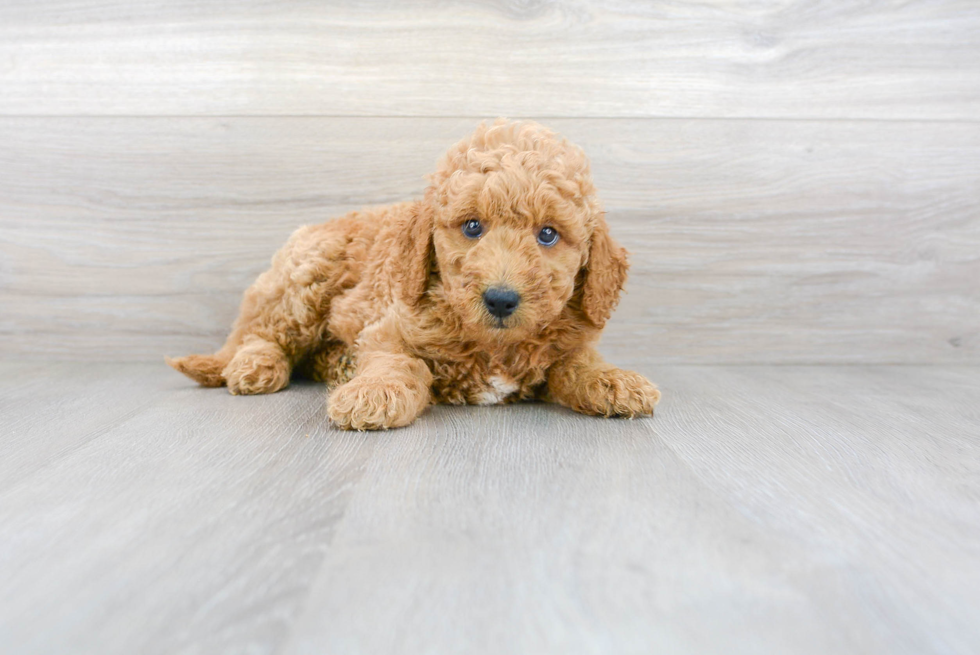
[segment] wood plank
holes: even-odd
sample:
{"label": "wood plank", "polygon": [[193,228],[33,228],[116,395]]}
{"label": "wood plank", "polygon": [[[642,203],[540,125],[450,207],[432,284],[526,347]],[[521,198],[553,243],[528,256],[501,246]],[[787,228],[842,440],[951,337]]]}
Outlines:
{"label": "wood plank", "polygon": [[[606,333],[604,346],[611,356],[648,357],[651,361],[703,363],[870,362],[874,363],[980,362],[980,186],[980,134],[972,124],[777,121],[553,120],[548,122],[587,149],[614,234],[634,253],[627,294]],[[233,319],[240,296],[293,229],[366,205],[417,197],[440,152],[474,127],[469,119],[194,118],[171,119],[0,118],[0,294],[0,354],[43,359],[142,360],[218,347]]]}
{"label": "wood plank", "polygon": [[384,434],[386,458],[374,458],[352,498],[284,653],[344,652],[625,652],[730,653],[734,643],[742,653],[809,653],[971,652],[980,637],[974,618],[980,608],[980,451],[975,406],[980,394],[976,369],[701,368],[661,369],[656,376],[666,393],[656,419],[621,424],[587,420],[544,407],[440,411],[445,421],[418,435]]}
{"label": "wood plank", "polygon": [[[145,368],[134,374],[132,368],[120,368],[118,363],[107,364],[89,363],[84,364],[27,362],[7,364],[0,369],[0,414],[3,418],[3,456],[0,460],[0,493],[43,468],[85,446],[110,430],[117,428],[144,412],[158,400],[156,394],[147,394],[138,376],[145,374]],[[180,380],[163,378],[158,374],[150,378],[170,382],[163,388],[180,388]]]}
{"label": "wood plank", "polygon": [[980,112],[980,6],[969,0],[940,0],[929,2],[814,3],[801,0],[761,4],[752,0],[660,3],[616,2],[441,2],[430,0],[407,3],[230,2],[142,1],[123,4],[77,0],[39,3],[15,0],[0,5],[0,113],[8,115],[279,115],[437,116],[531,115],[573,117],[790,117],[976,120]]}
{"label": "wood plank", "polygon": [[[361,475],[375,443],[359,434],[325,433],[325,394],[320,385],[308,384],[244,405],[225,392],[203,393],[161,365],[102,367],[95,377],[80,367],[60,378],[38,368],[25,379],[61,392],[75,392],[72,379],[79,376],[98,383],[78,392],[81,419],[100,413],[106,418],[101,434],[88,439],[82,430],[51,421],[48,414],[60,412],[57,399],[42,397],[24,402],[34,414],[32,451],[21,453],[21,459],[48,460],[15,483],[0,489],[0,643],[4,651],[23,653],[71,652],[76,653],[273,652],[286,633],[346,503],[353,482]],[[133,415],[126,421],[114,421],[99,388],[113,386],[119,405]],[[65,439],[62,429],[79,442],[70,453],[50,453],[46,439]],[[0,439],[5,444],[23,429],[3,422]],[[154,401],[149,407],[131,394],[133,388]]]}
{"label": "wood plank", "polygon": [[[0,363],[0,381],[17,376],[25,389],[47,385],[48,393],[13,397],[14,385],[0,386],[0,402],[29,406],[37,433],[27,445],[45,465],[0,491],[0,643],[12,652],[139,653],[202,652],[399,652],[732,653],[732,644],[752,653],[972,653],[980,637],[980,466],[980,370],[976,367],[665,367],[645,370],[666,392],[656,418],[631,421],[592,419],[544,404],[431,409],[409,428],[377,434],[343,433],[324,426],[322,387],[303,383],[269,397],[232,397],[222,390],[200,390],[161,365],[64,365],[56,371]],[[106,430],[68,453],[45,452],[44,438],[69,427],[48,420],[62,395],[74,394],[91,415],[114,386],[121,410],[138,410],[128,422],[106,417]],[[22,428],[3,421],[0,441],[5,443]],[[156,400],[144,409],[132,388]]]}

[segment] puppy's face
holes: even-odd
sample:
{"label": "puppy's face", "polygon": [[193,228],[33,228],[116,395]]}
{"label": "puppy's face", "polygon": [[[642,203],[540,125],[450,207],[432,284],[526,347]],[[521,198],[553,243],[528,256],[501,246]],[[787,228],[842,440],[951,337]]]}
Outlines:
{"label": "puppy's face", "polygon": [[505,343],[526,339],[556,319],[574,293],[578,274],[587,257],[590,236],[587,225],[591,204],[560,193],[556,187],[532,172],[516,166],[489,172],[458,171],[446,181],[441,203],[435,215],[433,240],[443,292],[472,339],[489,343]]}

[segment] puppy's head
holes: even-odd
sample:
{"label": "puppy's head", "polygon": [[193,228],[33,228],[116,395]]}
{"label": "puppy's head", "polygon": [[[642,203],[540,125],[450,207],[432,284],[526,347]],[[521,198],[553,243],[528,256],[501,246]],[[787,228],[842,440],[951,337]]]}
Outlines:
{"label": "puppy's head", "polygon": [[567,307],[579,320],[601,329],[615,305],[626,278],[626,252],[611,240],[592,182],[588,162],[582,151],[538,124],[498,121],[491,126],[481,125],[474,134],[450,149],[440,163],[421,206],[418,222],[431,231],[429,271],[436,271],[449,309],[465,330],[468,339],[490,343],[505,343],[525,340],[557,320]]}

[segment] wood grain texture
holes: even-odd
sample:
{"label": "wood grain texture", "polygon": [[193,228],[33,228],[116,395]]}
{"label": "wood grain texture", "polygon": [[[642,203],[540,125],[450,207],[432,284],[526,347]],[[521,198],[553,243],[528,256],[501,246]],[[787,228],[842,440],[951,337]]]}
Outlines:
{"label": "wood grain texture", "polygon": [[[664,362],[806,363],[811,362],[948,363],[980,362],[980,134],[974,124],[708,120],[554,120],[546,121],[586,149],[615,235],[634,255],[628,291],[603,340],[606,352]],[[270,118],[0,118],[0,293],[0,354],[38,359],[141,360],[217,348],[233,320],[240,296],[292,230],[362,206],[419,196],[439,154],[476,124],[470,119],[355,119]]]}
{"label": "wood grain texture", "polygon": [[[232,397],[222,390],[201,390],[161,365],[62,364],[50,369],[0,363],[0,409],[17,411],[18,421],[0,423],[5,455],[28,467],[18,479],[0,484],[0,647],[3,653],[415,653],[430,652],[695,653],[974,653],[980,636],[980,449],[980,369],[965,367],[669,367],[645,370],[666,393],[655,419],[630,421],[591,419],[545,404],[430,409],[410,428],[377,434],[344,433],[326,427],[322,388],[305,383],[268,397]],[[61,402],[70,397],[77,424],[67,423]]]}
{"label": "wood grain texture", "polygon": [[790,117],[976,120],[980,113],[980,10],[972,0],[880,1],[862,3],[725,1],[650,3],[622,0],[607,2],[481,1],[356,2],[264,1],[226,2],[116,2],[7,0],[0,8],[0,113],[11,115],[279,115],[436,116],[528,115],[578,117]]}

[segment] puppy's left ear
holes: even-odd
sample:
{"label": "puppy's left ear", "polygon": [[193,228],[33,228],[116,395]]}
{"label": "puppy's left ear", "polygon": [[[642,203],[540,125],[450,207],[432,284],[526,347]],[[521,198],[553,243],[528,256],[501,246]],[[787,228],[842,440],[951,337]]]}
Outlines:
{"label": "puppy's left ear", "polygon": [[392,245],[383,264],[383,278],[388,282],[391,299],[397,299],[409,306],[416,306],[427,289],[433,253],[432,237],[433,227],[433,215],[428,202],[420,201],[409,208],[403,220],[395,223],[392,227]]}
{"label": "puppy's left ear", "polygon": [[588,260],[585,269],[582,297],[582,308],[588,320],[601,329],[609,318],[618,301],[626,281],[629,264],[626,250],[613,240],[609,233],[608,225],[601,215],[597,222],[591,241]]}

